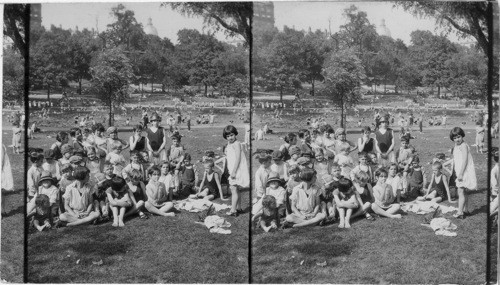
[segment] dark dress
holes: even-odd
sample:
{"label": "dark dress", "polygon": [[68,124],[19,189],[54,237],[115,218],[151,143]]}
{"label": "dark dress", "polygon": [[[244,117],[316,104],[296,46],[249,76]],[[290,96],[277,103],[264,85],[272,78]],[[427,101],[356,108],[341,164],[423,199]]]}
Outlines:
{"label": "dark dress", "polygon": [[215,172],[212,173],[212,178],[209,182],[208,177],[208,175],[205,175],[204,180],[202,183],[204,188],[208,188],[209,191],[208,195],[213,195],[215,199],[220,197],[220,193],[215,179],[215,175],[219,175]]}
{"label": "dark dress", "polygon": [[146,130],[148,139],[150,143],[150,145],[153,151],[158,151],[158,150],[163,143],[164,141],[164,130],[162,127],[158,127],[157,131],[156,132],[152,132],[150,128],[149,128]]}

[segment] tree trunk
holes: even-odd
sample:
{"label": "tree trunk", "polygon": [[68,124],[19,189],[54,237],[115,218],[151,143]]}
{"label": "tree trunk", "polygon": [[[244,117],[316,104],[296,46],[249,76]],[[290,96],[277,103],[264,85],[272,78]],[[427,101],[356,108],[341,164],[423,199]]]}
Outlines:
{"label": "tree trunk", "polygon": [[50,84],[47,88],[47,101],[50,102]]}
{"label": "tree trunk", "polygon": [[315,92],[315,88],[314,90],[315,85],[314,87],[315,81],[313,77],[312,80],[312,93],[311,94],[314,98]]}
{"label": "tree trunk", "polygon": [[111,100],[110,99],[109,108],[109,126],[113,126],[113,118],[112,120],[113,112],[113,104]]}
{"label": "tree trunk", "polygon": [[81,95],[82,91],[82,79],[83,78],[79,77],[79,87],[78,94]]}
{"label": "tree trunk", "polygon": [[280,101],[282,104],[283,98],[283,86],[281,86],[280,89]]}
{"label": "tree trunk", "polygon": [[437,98],[441,97],[440,96],[440,86],[438,86],[438,91]]}
{"label": "tree trunk", "polygon": [[162,92],[165,93],[165,84],[162,83]]}
{"label": "tree trunk", "polygon": [[153,95],[154,90],[153,92],[153,82],[151,82],[152,86],[151,87],[151,92]]}
{"label": "tree trunk", "polygon": [[344,128],[344,102],[345,101],[341,100],[341,128]]}
{"label": "tree trunk", "polygon": [[207,97],[208,91],[208,85],[206,84],[204,84],[205,88],[204,89],[204,96]]}

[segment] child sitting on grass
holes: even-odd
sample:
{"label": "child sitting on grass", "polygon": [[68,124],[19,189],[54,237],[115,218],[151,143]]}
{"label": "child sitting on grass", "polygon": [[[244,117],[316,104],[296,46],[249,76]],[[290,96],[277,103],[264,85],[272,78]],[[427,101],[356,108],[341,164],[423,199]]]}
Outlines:
{"label": "child sitting on grass", "polygon": [[393,190],[394,197],[396,198],[397,203],[401,203],[401,199],[406,197],[406,193],[403,192],[403,182],[398,171],[398,166],[396,163],[392,163],[389,167],[388,173],[388,177],[386,181],[387,184],[391,185],[391,186]]}
{"label": "child sitting on grass", "polygon": [[349,144],[345,142],[343,142],[339,147],[339,153],[335,155],[334,162],[341,166],[341,175],[349,179],[351,170],[354,168],[354,162],[352,158],[349,154],[351,148]]}
{"label": "child sitting on grass", "polygon": [[132,214],[138,213],[141,219],[148,219],[147,215],[141,210],[143,210],[146,198],[145,191],[146,191],[146,187],[142,180],[142,175],[138,170],[134,169],[129,172],[129,180],[127,183],[132,204],[132,207],[125,213],[124,218]]}
{"label": "child sitting on grass", "polygon": [[338,182],[338,187],[333,192],[333,196],[335,201],[336,207],[339,213],[339,228],[351,228],[350,221],[353,218],[357,216],[362,215],[366,211],[359,205],[364,205],[359,194],[355,189],[353,185],[352,181],[345,177],[341,177]]}
{"label": "child sitting on grass", "polygon": [[[264,196],[273,196],[275,199],[276,209],[279,217],[286,217],[286,208],[285,203],[286,195],[286,191],[281,185],[281,180],[277,172],[271,172],[268,179]],[[253,205],[252,210],[253,217],[252,218],[252,222],[256,220],[258,216],[261,212],[263,207],[263,198]]]}
{"label": "child sitting on grass", "polygon": [[254,218],[259,219],[259,223],[262,229],[266,232],[268,232],[274,229],[278,229],[280,226],[278,210],[275,197],[270,195],[265,195],[262,199],[262,210]]}
{"label": "child sitting on grass", "polygon": [[355,176],[358,172],[362,171],[368,174],[369,175],[369,179],[368,183],[372,184],[373,180],[373,176],[372,169],[368,163],[369,163],[369,158],[368,154],[364,152],[360,152],[359,154],[358,152],[358,157],[359,165],[355,166],[350,173],[350,177],[346,177],[351,179],[352,182],[355,178]]}
{"label": "child sitting on grass", "polygon": [[199,190],[197,194],[191,195],[191,198],[202,198],[207,200],[211,200],[216,199],[220,197],[223,201],[228,200],[223,198],[222,188],[221,187],[219,174],[216,172],[214,172],[214,164],[213,160],[205,160],[203,164],[204,164],[205,171],[203,175],[202,181],[200,185]]}
{"label": "child sitting on grass", "polygon": [[[332,161],[325,158],[323,149],[319,148],[318,149],[314,149],[315,157],[314,168],[317,173],[317,177],[321,178],[325,176],[326,175],[330,175],[331,173]],[[318,179],[317,183],[320,188],[324,186],[324,182],[323,179]]]}
{"label": "child sitting on grass", "polygon": [[268,177],[271,170],[270,168],[271,164],[271,159],[272,157],[265,153],[257,153],[256,157],[260,165],[255,174],[255,180],[254,184],[255,194],[254,203],[260,200],[265,194],[265,190],[267,182]]}
{"label": "child sitting on grass", "polygon": [[62,156],[59,160],[59,162],[61,166],[65,164],[70,164],[70,162],[69,160],[72,155],[73,157],[73,149],[70,145],[66,144],[61,147],[61,150]]}
{"label": "child sitting on grass", "polygon": [[102,173],[103,171],[103,160],[97,156],[96,148],[92,146],[91,146],[87,148],[87,156],[86,167],[89,169],[90,173],[90,182],[95,183],[96,183],[96,181],[95,177],[98,173]]}
{"label": "child sitting on grass", "polygon": [[49,197],[43,194],[39,194],[35,199],[35,212],[33,218],[33,225],[38,231],[42,231],[51,228],[53,223],[53,218],[50,205]]}
{"label": "child sitting on grass", "polygon": [[106,189],[106,192],[110,207],[112,211],[113,215],[113,227],[124,227],[124,215],[128,208],[132,206],[131,198],[129,194],[128,187],[124,179],[118,176],[111,178],[110,187]]}
{"label": "child sitting on grass", "polygon": [[175,192],[176,188],[175,181],[176,183],[175,178],[173,174],[172,167],[169,161],[163,161],[161,165],[160,174],[158,181],[164,184],[166,188],[169,193],[173,193],[172,194],[175,199],[177,193]]}
{"label": "child sitting on grass", "polygon": [[290,197],[292,213],[286,216],[287,226],[291,224],[295,227],[301,227],[315,225],[325,218],[325,215],[320,211],[319,188],[315,185],[316,175],[315,170],[307,168],[301,171],[300,176],[302,183],[295,187]]}
{"label": "child sitting on grass", "polygon": [[148,173],[149,177],[149,182],[146,187],[146,191],[147,199],[145,203],[145,207],[150,213],[163,216],[175,216],[176,213],[170,212],[174,206],[172,200],[172,192],[167,190],[164,183],[159,181],[160,174],[160,170],[155,165],[149,169]]}
{"label": "child sitting on grass", "polygon": [[298,146],[294,145],[292,145],[288,150],[290,157],[290,159],[286,160],[286,162],[288,165],[289,166],[297,165],[297,161],[301,154],[300,149]]}
{"label": "child sitting on grass", "polygon": [[368,211],[371,207],[374,200],[373,190],[371,184],[368,182],[370,178],[366,172],[361,171],[355,174],[354,181],[352,181],[354,188],[359,196],[361,200],[360,204],[366,219],[370,221],[374,221],[374,218]]}
{"label": "child sitting on grass", "polygon": [[130,154],[130,162],[122,171],[122,176],[127,182],[130,181],[130,175],[131,171],[135,170],[138,171],[138,172],[140,176],[140,180],[144,180],[145,175],[143,166],[140,162],[140,153],[137,151],[131,151]]}
{"label": "child sitting on grass", "polygon": [[58,197],[59,191],[57,187],[56,187],[53,179],[51,173],[47,171],[43,171],[41,175],[41,178],[39,182],[38,194],[37,195],[45,194],[48,198],[49,196],[50,208],[52,215],[52,217],[56,217],[56,219],[58,215],[59,203]]}
{"label": "child sitting on grass", "polygon": [[86,167],[78,166],[73,172],[73,178],[76,180],[66,188],[66,191],[63,196],[65,203],[65,212],[60,215],[60,221],[67,222],[67,226],[75,226],[91,222],[100,216],[98,212],[92,211],[93,207],[92,200],[92,195],[90,187],[87,183],[89,179],[89,172]]}
{"label": "child sitting on grass", "polygon": [[107,197],[106,191],[110,186],[111,180],[106,179],[105,174],[101,173],[97,173],[95,176],[95,180],[96,182],[92,196],[94,205],[94,211],[98,212],[101,215],[95,220],[95,224],[101,222],[105,222],[109,220],[109,203]]}
{"label": "child sitting on grass", "polygon": [[380,168],[375,174],[377,178],[377,184],[373,188],[373,195],[375,200],[372,204],[372,208],[375,213],[382,216],[390,218],[402,218],[401,214],[396,214],[400,209],[400,205],[393,203],[395,199],[392,188],[389,184],[385,183],[388,176],[387,172],[384,168]]}
{"label": "child sitting on grass", "polygon": [[432,172],[431,182],[428,187],[425,195],[417,197],[417,200],[421,201],[430,200],[437,203],[447,200],[451,203],[451,199],[449,187],[447,178],[442,172],[442,164],[437,161],[433,163],[432,168],[433,174]]}
{"label": "child sitting on grass", "polygon": [[296,164],[295,166],[291,166],[288,170],[288,174],[289,178],[285,186],[286,192],[285,202],[287,214],[291,214],[292,212],[289,198],[293,191],[293,189],[301,183],[300,176],[299,178],[300,170],[299,168]]}
{"label": "child sitting on grass", "polygon": [[335,220],[336,209],[336,205],[334,200],[333,191],[338,188],[338,180],[331,175],[327,174],[320,178],[323,182],[322,193],[320,194],[321,208],[326,218],[320,222],[320,225],[324,225],[326,223],[333,223]]}

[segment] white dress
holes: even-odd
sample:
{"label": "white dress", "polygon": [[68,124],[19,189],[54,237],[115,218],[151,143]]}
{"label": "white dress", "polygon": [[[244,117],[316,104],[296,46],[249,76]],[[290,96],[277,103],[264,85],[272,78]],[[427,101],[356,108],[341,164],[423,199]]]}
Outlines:
{"label": "white dress", "polygon": [[[456,179],[456,186],[460,188],[466,188],[470,190],[477,190],[477,183],[475,170],[472,155],[470,151],[470,147],[463,141],[462,144],[454,147],[453,152],[453,168],[458,178],[458,171],[463,167],[463,163],[465,163],[465,159],[467,159],[467,164],[464,172],[462,181],[460,182]],[[467,154],[467,158],[465,157]]]}
{"label": "white dress", "polygon": [[7,191],[13,191],[14,189],[13,177],[12,172],[10,161],[8,156],[7,153],[5,145],[3,145],[2,148],[2,154],[1,152],[2,158],[2,163],[1,184],[1,188]]}
{"label": "white dress", "polygon": [[[249,186],[250,176],[248,164],[246,154],[243,145],[239,141],[235,141],[234,143],[228,144],[225,150],[226,155],[227,159],[227,166],[231,175],[231,170],[236,167],[235,178],[233,179],[229,176],[229,185],[237,185],[244,188]],[[240,161],[238,165],[236,165],[236,152],[239,148],[240,154]]]}

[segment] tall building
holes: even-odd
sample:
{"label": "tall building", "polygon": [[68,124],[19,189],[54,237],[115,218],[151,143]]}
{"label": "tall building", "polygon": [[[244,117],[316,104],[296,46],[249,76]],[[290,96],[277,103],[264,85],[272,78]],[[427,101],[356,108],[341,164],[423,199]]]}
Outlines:
{"label": "tall building", "polygon": [[30,7],[30,26],[33,27],[41,27],[42,18],[41,15],[41,4],[31,4]]}
{"label": "tall building", "polygon": [[253,9],[253,23],[252,27],[254,32],[264,30],[273,29],[275,24],[274,11],[274,6],[272,2],[254,2]]}

